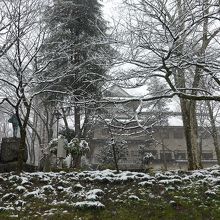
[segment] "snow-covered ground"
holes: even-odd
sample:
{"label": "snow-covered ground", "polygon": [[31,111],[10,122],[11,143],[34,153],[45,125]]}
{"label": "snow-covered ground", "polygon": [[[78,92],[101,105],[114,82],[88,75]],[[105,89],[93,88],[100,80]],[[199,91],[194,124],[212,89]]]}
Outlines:
{"label": "snow-covered ground", "polygon": [[[75,209],[90,208],[104,209],[108,207],[109,202],[117,204],[118,202],[125,203],[129,201],[149,201],[149,199],[162,199],[167,193],[178,191],[178,194],[171,198],[166,195],[166,202],[171,205],[175,204],[181,199],[186,200],[190,200],[189,196],[183,196],[185,192],[192,190],[195,192],[200,190],[203,186],[203,193],[207,200],[214,200],[220,205],[220,166],[215,166],[211,168],[191,172],[177,171],[158,172],[151,175],[145,173],[124,171],[119,173],[111,170],[97,171],[71,172],[66,172],[62,171],[58,173],[49,172],[49,173],[38,172],[32,173],[23,173],[19,176],[12,173],[0,173],[0,220],[3,212],[16,217],[17,213],[23,212],[31,216],[48,216],[52,215],[58,211],[64,213],[68,213],[69,209],[64,207],[71,207]],[[48,205],[40,211],[35,209],[36,202]],[[207,206],[206,201],[198,201],[198,205]],[[200,200],[199,196],[196,200]],[[219,208],[219,216],[220,214],[220,206]]]}

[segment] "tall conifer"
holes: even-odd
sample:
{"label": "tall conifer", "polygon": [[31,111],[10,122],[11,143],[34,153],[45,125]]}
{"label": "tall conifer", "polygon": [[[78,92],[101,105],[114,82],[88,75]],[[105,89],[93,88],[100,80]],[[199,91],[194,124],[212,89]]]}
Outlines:
{"label": "tall conifer", "polygon": [[[53,91],[66,92],[71,95],[71,99],[76,103],[74,108],[75,118],[75,136],[79,137],[82,136],[82,131],[80,123],[80,117],[82,106],[77,104],[79,101],[97,98],[99,98],[101,93],[101,88],[104,81],[106,71],[110,63],[113,52],[112,48],[106,42],[106,32],[107,30],[106,23],[102,17],[101,4],[96,0],[54,0],[53,5],[48,8],[45,18],[48,24],[50,30],[43,50],[49,53],[47,60],[52,56],[56,58],[48,67],[45,76],[54,78],[54,81],[51,87]],[[88,115],[88,111],[84,109],[83,113]],[[63,95],[59,97],[63,98]]]}

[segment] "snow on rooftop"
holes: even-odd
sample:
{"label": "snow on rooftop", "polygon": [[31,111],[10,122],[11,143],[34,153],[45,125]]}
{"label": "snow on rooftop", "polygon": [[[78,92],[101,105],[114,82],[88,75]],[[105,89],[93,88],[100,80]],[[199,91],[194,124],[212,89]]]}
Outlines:
{"label": "snow on rooftop", "polygon": [[136,96],[138,97],[146,95],[147,91],[147,87],[148,86],[144,85],[136,88],[131,88],[127,89],[123,88],[128,94],[132,96]]}
{"label": "snow on rooftop", "polygon": [[180,116],[170,116],[168,119],[168,125],[171,126],[183,126],[183,124],[182,117]]}

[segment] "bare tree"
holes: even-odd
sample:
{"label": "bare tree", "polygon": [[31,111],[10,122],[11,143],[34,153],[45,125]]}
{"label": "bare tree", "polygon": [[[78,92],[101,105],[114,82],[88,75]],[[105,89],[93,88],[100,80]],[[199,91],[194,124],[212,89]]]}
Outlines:
{"label": "bare tree", "polygon": [[[127,74],[121,74],[119,78],[128,79],[133,79],[132,83],[136,86],[148,83],[149,78],[156,77],[163,79],[169,85],[169,89],[164,91],[164,95],[155,98],[179,96],[180,100],[188,154],[189,169],[197,169],[201,167],[201,162],[199,158],[199,150],[197,141],[198,135],[198,128],[196,114],[196,100],[219,100],[219,96],[209,92],[202,86],[201,81],[204,75],[209,75],[213,83],[219,86],[219,79],[217,73],[219,68],[217,62],[219,53],[216,49],[219,45],[218,41],[219,29],[217,25],[212,24],[219,24],[219,10],[217,2],[206,0],[198,2],[196,1],[186,1],[178,0],[172,1],[158,0],[154,1],[146,0],[140,0],[136,1],[130,0],[124,0],[128,12],[125,20],[120,23],[123,30],[123,38],[119,33],[118,41],[123,49],[123,54],[121,62],[129,63],[131,67]],[[143,100],[149,100],[153,98],[144,93]]]}
{"label": "bare tree", "polygon": [[[119,172],[119,162],[123,160],[126,160],[126,158],[128,154],[128,148],[126,145],[126,141],[121,139],[118,137],[114,138],[112,137],[111,139],[107,140],[105,145],[101,147],[99,153],[96,155],[95,155],[98,161],[101,165],[108,166],[105,168],[112,168],[111,166],[113,165],[117,172],[118,174]],[[111,167],[108,167],[109,166]]]}
{"label": "bare tree", "polygon": [[18,173],[23,169],[23,151],[24,153],[26,139],[28,122],[30,115],[31,107],[33,99],[40,92],[36,93],[32,90],[35,84],[39,83],[35,77],[38,75],[46,68],[47,64],[43,64],[39,67],[36,66],[37,59],[40,55],[40,50],[42,42],[44,39],[46,32],[45,26],[41,18],[41,14],[44,8],[43,2],[35,0],[14,0],[16,1],[8,0],[0,2],[5,7],[0,9],[4,11],[6,18],[10,24],[10,28],[8,28],[8,33],[12,39],[15,39],[13,45],[2,55],[0,67],[1,73],[0,72],[1,96],[0,104],[7,102],[13,109],[18,119],[20,131],[19,156],[18,163]]}
{"label": "bare tree", "polygon": [[201,154],[202,152],[203,138],[209,135],[211,136],[213,140],[213,144],[215,149],[216,156],[218,164],[220,163],[220,147],[219,132],[218,125],[219,103],[213,101],[207,100],[205,101],[200,103],[198,111],[199,115],[199,121],[200,125],[199,134],[199,141]]}
{"label": "bare tree", "polygon": [[[22,160],[27,134],[27,126],[30,125],[37,136],[39,143],[43,143],[41,139],[32,123],[30,122],[31,110],[33,106],[33,99],[43,93],[47,96],[51,96],[49,100],[46,104],[44,114],[40,113],[40,117],[44,119],[49,142],[53,135],[53,131],[52,126],[56,120],[54,110],[63,109],[63,97],[68,97],[70,101],[69,105],[74,108],[75,136],[85,136],[88,131],[90,116],[93,108],[89,101],[85,103],[85,99],[90,100],[92,94],[97,97],[102,84],[104,74],[106,71],[109,63],[103,58],[109,55],[104,48],[110,48],[107,44],[102,42],[106,28],[105,23],[102,18],[98,21],[96,15],[92,16],[93,20],[91,24],[86,22],[82,24],[86,26],[80,33],[82,27],[77,14],[80,10],[71,10],[70,14],[76,12],[76,19],[69,20],[73,23],[70,36],[68,40],[64,39],[50,38],[54,30],[51,33],[51,26],[48,25],[45,10],[46,1],[30,0],[4,0],[1,2],[4,7],[0,10],[5,15],[6,19],[10,25],[6,25],[8,39],[12,40],[13,44],[7,43],[4,50],[1,60],[0,68],[1,72],[0,76],[1,92],[1,104],[7,102],[14,110],[18,118],[20,130],[20,137],[18,171],[21,172],[23,164]],[[93,5],[88,3],[89,7],[85,7],[80,1],[73,4],[69,1],[54,1],[54,6],[64,5],[67,3],[74,7],[80,7],[84,10],[80,18],[87,19],[85,15],[88,9],[93,9],[101,16],[100,10]],[[65,59],[65,68],[59,65]],[[52,44],[56,46],[51,50],[47,50]],[[46,9],[50,8],[53,12],[54,7],[51,5]],[[61,20],[66,20],[65,12]],[[88,39],[86,36],[91,32],[93,33]],[[4,35],[4,27],[0,34]],[[93,27],[97,33],[92,32]],[[67,24],[63,22],[63,28]],[[84,125],[82,125],[82,119],[84,119]],[[65,127],[69,128],[67,122]],[[70,8],[65,6],[67,11]],[[60,35],[60,31],[55,33]],[[58,12],[57,17],[61,16]],[[101,37],[96,38],[97,34]],[[98,5],[98,1],[94,1]],[[86,42],[82,40],[86,38]],[[83,3],[87,4],[87,1]],[[71,42],[67,41],[71,39]],[[66,35],[61,31],[62,34]]]}
{"label": "bare tree", "polygon": [[216,116],[214,114],[213,108],[210,102],[211,101],[206,101],[207,106],[208,110],[209,117],[211,126],[211,133],[213,140],[214,145],[217,158],[218,164],[220,164],[220,143],[218,130],[216,124]]}

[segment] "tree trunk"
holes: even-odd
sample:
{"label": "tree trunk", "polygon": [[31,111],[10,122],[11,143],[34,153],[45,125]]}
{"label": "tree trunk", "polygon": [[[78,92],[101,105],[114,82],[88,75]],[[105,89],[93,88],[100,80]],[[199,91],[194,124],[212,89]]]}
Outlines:
{"label": "tree trunk", "polygon": [[[188,169],[193,170],[200,169],[202,166],[199,154],[198,131],[198,127],[196,113],[196,100],[187,100],[180,97],[180,100],[182,116],[183,123],[186,142],[188,159]],[[175,83],[177,91],[180,89],[180,92],[186,93],[189,92],[193,95],[197,96],[197,90],[194,88],[198,88],[201,80],[202,70],[200,67],[196,66],[190,87],[191,85],[194,90],[191,91],[182,89],[184,88],[188,88],[189,86],[185,76],[185,70],[182,68],[176,68],[174,76],[175,76]],[[198,55],[202,60],[206,47],[206,27],[207,23],[204,21],[203,31],[203,35],[201,48],[197,51]],[[176,41],[176,46],[178,49],[176,56],[180,56],[183,52],[183,46],[185,42],[184,36],[182,36]],[[180,18],[184,17],[185,10],[184,5],[184,1],[180,0],[177,0],[178,10],[178,14]],[[181,24],[181,30],[184,30],[185,23],[183,21]]]}
{"label": "tree trunk", "polygon": [[54,133],[53,128],[54,118],[52,115],[51,118],[49,120],[49,124],[47,124],[47,128],[48,138],[48,144],[53,138],[53,131]]}
{"label": "tree trunk", "polygon": [[[196,113],[196,101],[194,100],[188,100],[181,98],[180,97],[180,102],[184,131],[186,143],[188,160],[188,169],[190,170],[194,170],[202,168],[202,166],[199,154],[198,132],[198,127]],[[177,69],[175,75],[175,83],[177,87],[182,88],[186,88],[186,80],[184,75],[184,71],[182,70]],[[194,86],[193,88],[197,86],[200,78],[195,76],[193,84]],[[199,75],[199,71],[195,72],[198,73],[195,75]]]}
{"label": "tree trunk", "polygon": [[114,143],[112,144],[113,156],[114,160],[115,168],[117,172],[118,173],[119,173],[118,160],[117,161],[116,148],[116,144]]}
{"label": "tree trunk", "polygon": [[84,139],[89,138],[91,138],[91,134],[90,131],[91,133],[92,123],[91,117],[92,113],[92,110],[90,109],[86,106],[85,107],[85,117],[82,129],[81,128],[82,133],[81,135]]}
{"label": "tree trunk", "polygon": [[81,155],[73,154],[72,155],[72,166],[73,168],[80,169],[81,167]]}
{"label": "tree trunk", "polygon": [[75,136],[80,139],[81,135],[80,122],[80,106],[77,106],[77,104],[74,108],[74,112],[75,126]]}
{"label": "tree trunk", "polygon": [[181,103],[181,107],[183,123],[185,136],[187,149],[188,161],[188,169],[190,170],[194,170],[202,168],[201,162],[199,154],[198,134],[198,128],[196,114],[195,107],[196,109],[196,101],[192,100],[187,100],[181,99],[180,101]]}
{"label": "tree trunk", "polygon": [[32,128],[31,136],[30,150],[29,157],[30,155],[30,160],[31,164],[33,164],[34,166],[36,158],[35,157],[35,143],[37,135],[36,130],[37,129],[33,129],[32,127],[36,128],[37,128],[38,125],[36,112],[34,112],[33,124],[34,125],[30,127]]}
{"label": "tree trunk", "polygon": [[220,145],[217,129],[215,123],[215,121],[212,108],[211,107],[210,101],[205,102],[207,103],[209,115],[211,126],[211,133],[213,140],[213,142],[215,149],[218,165],[220,165]]}
{"label": "tree trunk", "polygon": [[163,158],[163,162],[164,170],[167,170],[167,163],[165,151],[165,145],[163,139],[162,141],[162,146]]}
{"label": "tree trunk", "polygon": [[20,173],[22,172],[23,168],[24,156],[25,152],[26,140],[26,128],[23,127],[21,128],[20,137],[21,135],[20,140],[19,146],[18,159],[17,172]]}
{"label": "tree trunk", "polygon": [[202,161],[202,157],[203,145],[203,139],[202,135],[199,135],[198,139],[199,137],[199,160]]}
{"label": "tree trunk", "polygon": [[65,127],[65,129],[69,135],[69,131],[70,131],[67,119],[66,113],[64,109],[65,108],[61,108],[62,114],[63,118],[62,116]]}
{"label": "tree trunk", "polygon": [[22,172],[23,168],[23,164],[24,156],[26,141],[26,129],[27,127],[30,114],[31,106],[31,100],[29,104],[28,104],[25,98],[25,96],[23,100],[23,101],[26,108],[26,112],[25,117],[23,123],[22,122],[20,118],[19,119],[18,109],[16,110],[16,114],[18,118],[20,130],[20,141],[19,145],[18,160],[17,171],[19,175]]}

